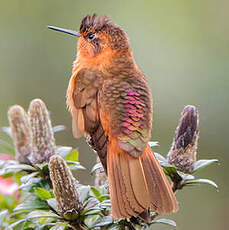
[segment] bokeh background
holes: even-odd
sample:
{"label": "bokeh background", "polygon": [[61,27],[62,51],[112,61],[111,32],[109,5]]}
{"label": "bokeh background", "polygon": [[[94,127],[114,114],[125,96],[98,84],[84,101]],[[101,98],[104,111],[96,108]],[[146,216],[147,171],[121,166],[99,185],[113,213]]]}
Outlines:
{"label": "bokeh background", "polygon": [[[178,191],[177,196],[180,203],[179,213],[168,216],[177,222],[177,229],[188,230],[196,229],[219,230],[229,229],[229,155],[228,151],[229,129],[229,75],[229,0],[163,0],[140,1],[134,0],[97,1],[75,0],[16,0],[10,1],[0,0],[0,126],[8,126],[7,111],[10,105],[19,104],[27,109],[30,101],[35,98],[42,98],[46,103],[50,111],[53,124],[66,124],[67,130],[56,135],[58,145],[68,145],[79,148],[81,161],[89,170],[95,162],[95,156],[83,139],[74,140],[71,133],[71,117],[66,109],[65,100],[65,93],[71,73],[72,62],[76,52],[76,39],[66,35],[47,30],[46,25],[54,25],[66,28],[78,29],[83,16],[96,12],[101,15],[107,14],[117,23],[123,27],[129,35],[132,49],[137,62],[143,70],[151,87],[154,99],[154,118],[152,139],[161,142],[157,151],[166,155],[169,149],[177,122],[181,111],[185,105],[192,104],[198,107],[200,115],[200,136],[198,152],[198,158],[218,158],[221,162],[219,166],[213,166],[200,172],[200,176],[204,178],[211,178],[219,184],[219,192],[209,186],[204,185]],[[83,183],[92,183],[93,180],[88,171],[78,174],[79,180]],[[167,226],[155,225],[153,229],[171,229]],[[0,134],[0,138],[4,138],[4,134]]]}

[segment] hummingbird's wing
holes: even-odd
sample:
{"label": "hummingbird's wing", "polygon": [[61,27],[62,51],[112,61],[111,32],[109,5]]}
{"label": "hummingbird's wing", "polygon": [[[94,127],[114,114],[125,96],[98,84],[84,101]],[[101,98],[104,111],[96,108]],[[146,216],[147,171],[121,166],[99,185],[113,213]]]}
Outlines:
{"label": "hummingbird's wing", "polygon": [[93,132],[97,125],[98,127],[99,120],[97,104],[97,94],[102,80],[100,72],[94,69],[82,69],[73,75],[68,88],[67,95],[67,103],[72,113],[73,123],[73,135],[78,138],[82,136],[86,136],[92,132]]}
{"label": "hummingbird's wing", "polygon": [[76,72],[72,77],[70,81],[67,93],[67,103],[71,111],[72,115],[72,128],[74,137],[78,138],[84,136],[86,136],[90,145],[96,150],[104,167],[106,172],[106,164],[107,142],[107,137],[104,132],[103,128],[100,122],[99,114],[98,101],[98,93],[100,88],[102,87],[103,77],[102,73],[99,70],[92,68],[89,69],[85,68]]}

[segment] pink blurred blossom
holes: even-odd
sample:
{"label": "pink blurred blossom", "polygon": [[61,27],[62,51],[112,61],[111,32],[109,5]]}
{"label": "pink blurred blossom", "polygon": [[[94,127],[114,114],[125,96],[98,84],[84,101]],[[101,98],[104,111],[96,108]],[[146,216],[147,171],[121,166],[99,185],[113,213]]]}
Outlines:
{"label": "pink blurred blossom", "polygon": [[[4,178],[0,176],[0,194],[4,195],[8,195],[10,196],[14,194],[18,189],[19,185],[10,178]],[[0,154],[0,160],[5,160],[3,161],[11,160],[14,158],[10,155],[6,154]]]}

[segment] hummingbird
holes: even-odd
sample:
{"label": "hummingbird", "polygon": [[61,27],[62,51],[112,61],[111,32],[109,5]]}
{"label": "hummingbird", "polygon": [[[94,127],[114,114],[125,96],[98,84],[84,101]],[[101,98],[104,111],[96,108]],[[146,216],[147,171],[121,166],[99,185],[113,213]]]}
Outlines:
{"label": "hummingbird", "polygon": [[147,210],[151,210],[158,213],[165,213],[176,212],[178,209],[178,203],[167,178],[164,173],[148,143],[151,137],[153,109],[151,92],[143,73],[136,63],[130,46],[128,36],[122,28],[114,23],[106,16],[100,17],[96,14],[84,16],[80,26],[79,32],[52,26],[48,28],[78,37],[77,52],[76,58],[73,64],[72,75],[68,87],[66,96],[67,100],[67,104],[72,116],[72,130],[74,138],[86,137],[93,149],[97,152],[108,178],[112,211],[112,215],[115,219],[122,218],[138,217]]}

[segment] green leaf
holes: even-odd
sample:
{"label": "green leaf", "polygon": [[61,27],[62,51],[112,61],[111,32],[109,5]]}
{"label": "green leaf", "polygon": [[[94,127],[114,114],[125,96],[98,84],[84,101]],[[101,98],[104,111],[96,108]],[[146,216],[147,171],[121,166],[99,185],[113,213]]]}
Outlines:
{"label": "green leaf", "polygon": [[172,220],[168,219],[159,219],[152,222],[155,223],[160,223],[168,225],[175,227],[176,227],[176,223]]}
{"label": "green leaf", "polygon": [[37,164],[36,163],[36,168],[41,172],[45,172],[46,171],[47,173],[48,169],[48,163],[44,162],[45,163]]}
{"label": "green leaf", "polygon": [[87,226],[89,229],[95,229],[94,226],[98,221],[100,218],[101,217],[97,215],[93,215],[91,216],[87,216],[84,218],[84,222]]}
{"label": "green leaf", "polygon": [[8,210],[4,210],[0,212],[0,226],[3,226],[3,222],[8,212]]}
{"label": "green leaf", "polygon": [[102,210],[98,208],[92,208],[87,210],[86,209],[83,213],[82,211],[82,215],[87,216],[95,215],[96,214],[100,214]]}
{"label": "green leaf", "polygon": [[56,225],[56,223],[52,223],[50,222],[54,220],[52,218],[48,218],[42,217],[44,218],[41,218],[37,220],[34,221],[33,219],[29,219],[33,221],[30,222],[35,222],[37,226],[36,227],[35,229],[33,228],[35,227],[31,227],[22,230],[25,230],[47,230],[51,228],[51,227]]}
{"label": "green leaf", "polygon": [[0,170],[0,175],[2,175],[13,172],[14,173],[16,173],[20,171],[33,171],[37,170],[33,167],[29,165],[23,164],[11,164],[13,165],[8,165],[4,167],[4,168]]}
{"label": "green leaf", "polygon": [[73,210],[69,210],[64,213],[64,219],[69,220],[76,220],[77,219],[79,214],[78,213],[75,209],[71,209]]}
{"label": "green leaf", "polygon": [[216,159],[211,159],[209,160],[200,160],[196,161],[194,165],[194,169],[193,172],[195,172],[200,169],[205,167],[213,163],[215,163],[219,161]]}
{"label": "green leaf", "polygon": [[4,209],[11,210],[13,209],[15,205],[14,202],[14,198],[11,196],[5,196],[0,193],[0,210],[6,210]]}
{"label": "green leaf", "polygon": [[37,173],[39,172],[34,172],[30,174],[22,177],[21,176],[20,180],[22,184],[25,184],[29,182],[29,180],[39,174]]}
{"label": "green leaf", "polygon": [[60,223],[56,223],[55,226],[52,227],[48,230],[63,230],[67,228],[68,226],[68,222],[62,222]]}
{"label": "green leaf", "polygon": [[107,226],[107,230],[120,230],[120,227],[116,224],[114,224],[108,227]]}
{"label": "green leaf", "polygon": [[66,163],[69,165],[70,169],[75,170],[85,170],[86,168],[79,163],[80,162],[74,161],[66,160]]}
{"label": "green leaf", "polygon": [[79,195],[81,201],[83,202],[87,199],[89,195],[90,187],[89,185],[87,186],[82,185],[77,188]]}
{"label": "green leaf", "polygon": [[64,160],[66,156],[72,151],[72,147],[66,146],[57,146],[56,150],[56,154],[59,155],[60,155]]}
{"label": "green leaf", "polygon": [[100,202],[102,202],[102,201],[110,199],[110,196],[107,194],[103,194],[105,195],[101,195],[99,199]]}
{"label": "green leaf", "polygon": [[12,229],[18,225],[19,225],[27,221],[27,219],[22,219],[20,220],[19,220],[8,226],[8,229]]}
{"label": "green leaf", "polygon": [[183,180],[187,181],[188,180],[192,180],[196,178],[192,175],[183,173],[184,172],[177,171],[177,173],[182,179]]}
{"label": "green leaf", "polygon": [[74,161],[78,162],[78,151],[79,150],[75,149],[69,153],[65,158],[66,161]]}
{"label": "green leaf", "polygon": [[211,180],[207,179],[195,179],[191,180],[187,180],[186,182],[186,185],[199,184],[208,184],[214,186],[212,187],[218,188],[217,184]]}
{"label": "green leaf", "polygon": [[33,211],[29,213],[26,217],[27,219],[40,218],[45,217],[54,218],[58,218],[60,217],[56,214],[50,211],[46,212],[48,211],[39,211],[35,210],[37,211]]}
{"label": "green leaf", "polygon": [[106,216],[104,217],[99,221],[100,222],[93,226],[96,227],[100,227],[112,224],[113,222],[113,220],[111,216]]}
{"label": "green leaf", "polygon": [[104,209],[108,207],[111,207],[111,203],[110,200],[106,200],[102,201],[99,205],[100,207]]}
{"label": "green leaf", "polygon": [[43,180],[40,178],[33,177],[29,179],[27,183],[23,183],[18,187],[21,189],[26,192],[30,191],[32,187],[35,187],[33,186],[37,187],[37,185]]}
{"label": "green leaf", "polygon": [[28,192],[33,192],[33,188],[36,187],[40,187],[45,189],[48,190],[50,189],[50,187],[47,181],[47,180],[44,179],[40,177],[32,177],[27,183],[20,185],[22,186],[18,187],[23,189],[23,191]]}
{"label": "green leaf", "polygon": [[23,226],[23,230],[33,230],[33,228],[31,226],[31,221],[30,220],[26,220]]}
{"label": "green leaf", "polygon": [[101,195],[100,191],[96,188],[95,187],[91,187],[91,190],[94,195],[97,199],[99,199]]}
{"label": "green leaf", "polygon": [[53,127],[53,131],[54,133],[59,132],[65,130],[65,126],[63,125],[57,125]]}
{"label": "green leaf", "polygon": [[103,167],[101,163],[96,163],[91,170],[91,174],[98,170],[103,170],[104,171]]}
{"label": "green leaf", "polygon": [[154,147],[160,146],[158,145],[160,144],[156,141],[149,141],[148,143],[151,148]]}
{"label": "green leaf", "polygon": [[34,190],[39,198],[43,200],[47,200],[52,198],[52,196],[50,192],[43,188],[37,187],[35,187]]}
{"label": "green leaf", "polygon": [[97,199],[93,196],[88,195],[88,197],[84,203],[84,210],[81,212],[84,213],[88,211],[86,210],[96,207],[99,203],[98,199]]}
{"label": "green leaf", "polygon": [[46,201],[42,200],[41,199],[37,197],[32,194],[33,195],[28,196],[24,201],[14,208],[14,211],[28,210],[41,209],[49,209],[49,207]]}
{"label": "green leaf", "polygon": [[55,198],[50,198],[52,199],[48,199],[47,202],[50,207],[56,211],[57,211],[57,203]]}
{"label": "green leaf", "polygon": [[156,158],[161,166],[170,166],[168,163],[167,159],[162,156],[161,154],[154,152],[154,154]]}
{"label": "green leaf", "polygon": [[172,166],[163,166],[163,168],[166,174],[168,175],[173,174],[177,174],[177,170],[176,167]]}

